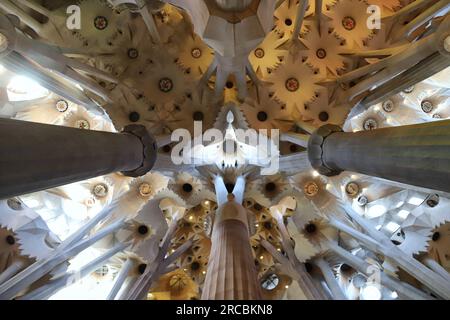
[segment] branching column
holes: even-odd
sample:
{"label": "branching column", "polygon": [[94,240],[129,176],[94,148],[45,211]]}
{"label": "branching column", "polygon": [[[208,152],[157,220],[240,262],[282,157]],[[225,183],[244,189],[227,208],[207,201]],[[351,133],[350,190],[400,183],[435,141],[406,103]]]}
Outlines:
{"label": "branching column", "polygon": [[86,130],[7,119],[0,119],[0,199],[6,198],[59,186],[110,173],[120,171],[129,176],[139,176],[144,174],[152,168],[156,158],[156,143],[143,126],[135,125],[127,126],[122,133],[114,133]]}
{"label": "branching column", "polygon": [[326,125],[320,128],[314,133],[309,141],[308,154],[311,165],[322,174],[332,176],[346,170],[417,186],[449,192],[450,188],[450,120],[446,120],[414,125],[385,128],[375,130],[350,133],[344,133],[338,126]]}
{"label": "branching column", "polygon": [[229,194],[229,200],[218,209],[213,231],[212,236],[212,246],[202,297],[203,300],[256,300],[261,299],[260,285],[257,279],[257,272],[249,240],[249,233],[246,210],[234,200],[233,196]]}

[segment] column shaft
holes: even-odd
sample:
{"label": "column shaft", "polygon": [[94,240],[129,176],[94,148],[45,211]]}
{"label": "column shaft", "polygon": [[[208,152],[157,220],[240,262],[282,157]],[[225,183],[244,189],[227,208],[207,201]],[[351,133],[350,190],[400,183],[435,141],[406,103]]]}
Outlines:
{"label": "column shaft", "polygon": [[417,186],[449,192],[450,188],[450,120],[444,120],[415,125],[385,128],[369,131],[364,131],[352,133],[345,133],[335,126],[324,126],[314,133],[311,139],[308,151],[310,160],[313,166],[323,174],[334,175],[346,170]]}
{"label": "column shaft", "polygon": [[155,145],[152,138],[139,126],[130,126],[126,133],[114,133],[86,130],[7,119],[0,119],[0,199],[38,191],[114,172],[122,171],[132,176],[143,174],[152,168],[156,156]]}
{"label": "column shaft", "polygon": [[249,240],[248,224],[242,220],[242,212],[246,212],[241,206],[235,202],[229,202],[224,205],[214,226],[212,237],[212,245],[204,287],[202,295],[202,299],[207,300],[256,300],[261,299],[261,295],[260,286],[257,277],[257,272],[252,251]]}

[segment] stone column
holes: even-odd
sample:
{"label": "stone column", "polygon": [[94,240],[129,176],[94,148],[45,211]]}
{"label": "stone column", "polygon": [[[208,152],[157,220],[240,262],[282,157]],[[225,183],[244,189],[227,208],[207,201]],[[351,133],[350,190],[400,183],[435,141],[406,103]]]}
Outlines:
{"label": "stone column", "polygon": [[249,231],[246,212],[244,208],[234,200],[234,196],[230,194],[228,197],[228,201],[217,210],[212,237],[212,245],[204,287],[202,295],[202,300],[256,300],[261,299],[260,285],[257,278],[257,272],[249,239]]}
{"label": "stone column", "polygon": [[156,158],[156,144],[151,136],[143,126],[135,125],[127,126],[122,133],[114,133],[86,130],[0,118],[0,199],[38,191],[87,179],[119,171],[128,176],[136,177],[146,173],[152,168]]}
{"label": "stone column", "polygon": [[349,133],[343,132],[339,127],[332,125],[326,125],[320,128],[310,137],[308,148],[308,155],[312,166],[320,173],[329,176],[337,175],[342,171],[351,171],[421,187],[450,192],[450,120],[445,120],[413,125],[384,128],[368,131]]}

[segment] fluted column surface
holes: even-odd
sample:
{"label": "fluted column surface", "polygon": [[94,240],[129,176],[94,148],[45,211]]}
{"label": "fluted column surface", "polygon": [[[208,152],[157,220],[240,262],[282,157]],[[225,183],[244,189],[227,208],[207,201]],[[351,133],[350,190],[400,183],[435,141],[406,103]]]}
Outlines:
{"label": "fluted column surface", "polygon": [[132,176],[144,175],[153,166],[156,156],[156,145],[151,137],[142,126],[131,125],[126,133],[115,133],[87,130],[8,119],[0,119],[0,199],[38,191],[111,173],[121,171]]}
{"label": "fluted column surface", "polygon": [[[212,245],[204,287],[202,295],[202,299],[207,300],[254,300],[261,299],[260,285],[257,278],[257,272],[249,239],[249,233],[247,224],[243,220],[232,218],[224,218],[220,217],[214,226],[212,237]],[[240,205],[233,203],[233,210],[237,210]],[[223,206],[230,206],[229,202]]]}
{"label": "fluted column surface", "polygon": [[338,132],[335,126],[324,126],[317,131],[311,139],[308,151],[312,165],[321,172],[330,175],[346,170],[417,186],[443,191],[450,192],[450,120],[445,120],[420,124],[404,126],[384,128],[368,131],[350,133]]}

